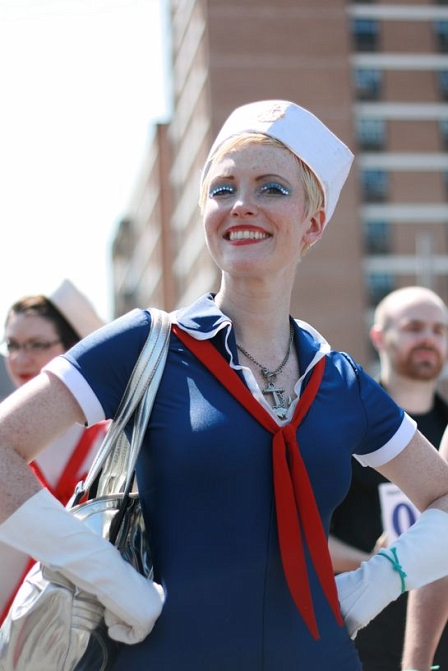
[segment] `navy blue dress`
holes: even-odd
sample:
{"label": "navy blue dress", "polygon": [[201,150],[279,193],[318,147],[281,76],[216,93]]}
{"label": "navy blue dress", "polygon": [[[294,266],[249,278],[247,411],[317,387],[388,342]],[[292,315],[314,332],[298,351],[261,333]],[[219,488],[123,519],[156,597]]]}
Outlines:
{"label": "navy blue dress", "polygon": [[[286,583],[279,552],[272,478],[272,437],[173,335],[167,362],[138,463],[138,484],[154,554],[155,578],[166,589],[166,605],[151,634],[140,644],[122,647],[113,671],[212,671],[361,671],[357,652],[344,627],[337,624],[309,561],[308,571],[321,638],[314,641],[295,606]],[[359,455],[367,464],[374,454],[377,462],[386,462],[407,444],[414,425],[388,395],[345,354],[330,351],[326,342],[303,323],[295,323],[295,339],[304,386],[307,372],[318,358],[327,357],[325,373],[317,396],[298,431],[298,440],[326,532],[334,509],[346,494],[350,483],[352,454]],[[106,417],[112,417],[148,331],[150,318],[146,311],[134,310],[80,343],[63,357],[84,377],[100,402]],[[188,309],[177,312],[178,325],[201,339],[209,338],[242,375],[231,325],[208,294]]]}

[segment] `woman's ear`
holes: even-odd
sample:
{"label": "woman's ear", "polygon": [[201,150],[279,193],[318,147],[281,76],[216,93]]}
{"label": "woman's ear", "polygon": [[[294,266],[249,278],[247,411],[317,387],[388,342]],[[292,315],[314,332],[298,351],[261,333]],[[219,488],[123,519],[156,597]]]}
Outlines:
{"label": "woman's ear", "polygon": [[303,242],[305,243],[305,247],[309,248],[313,245],[322,237],[324,229],[326,217],[324,209],[320,209],[309,219],[309,225],[303,236]]}

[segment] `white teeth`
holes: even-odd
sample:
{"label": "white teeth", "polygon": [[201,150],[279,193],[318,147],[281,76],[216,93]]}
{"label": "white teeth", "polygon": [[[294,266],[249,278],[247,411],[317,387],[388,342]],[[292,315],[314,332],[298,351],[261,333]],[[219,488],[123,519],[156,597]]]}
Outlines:
{"label": "white teeth", "polygon": [[243,231],[242,230],[238,231],[233,231],[229,233],[229,240],[231,241],[247,239],[257,240],[261,240],[269,237],[268,234],[258,231],[251,231],[247,230]]}

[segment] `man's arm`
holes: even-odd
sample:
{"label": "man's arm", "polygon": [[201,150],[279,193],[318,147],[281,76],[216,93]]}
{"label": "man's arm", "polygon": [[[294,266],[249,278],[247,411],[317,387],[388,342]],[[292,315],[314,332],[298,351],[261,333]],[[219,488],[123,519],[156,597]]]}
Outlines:
{"label": "man's arm", "polygon": [[403,670],[427,671],[431,667],[438,644],[448,618],[448,578],[442,578],[419,589],[409,592],[407,616],[402,665]]}
{"label": "man's arm", "polygon": [[346,571],[354,570],[358,568],[362,562],[368,560],[371,555],[368,553],[364,552],[353,546],[347,544],[336,537],[330,534],[328,540],[328,545],[333,567],[334,573],[340,573]]}
{"label": "man's arm", "polygon": [[[413,669],[420,671],[425,671],[430,668],[441,636],[448,620],[448,578],[443,578],[409,593],[405,635],[402,664],[402,670]],[[448,426],[441,440],[439,453],[448,461]]]}

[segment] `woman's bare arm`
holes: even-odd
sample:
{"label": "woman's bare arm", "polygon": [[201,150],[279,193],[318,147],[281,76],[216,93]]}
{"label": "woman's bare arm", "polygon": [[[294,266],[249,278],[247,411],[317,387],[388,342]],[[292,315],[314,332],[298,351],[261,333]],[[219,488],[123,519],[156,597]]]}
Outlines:
{"label": "woman's bare arm", "polygon": [[408,445],[399,455],[383,466],[376,469],[389,480],[395,483],[408,497],[420,511],[430,508],[438,508],[448,513],[448,464],[439,453],[420,432],[416,431]]}
{"label": "woman's bare arm", "polygon": [[83,423],[84,417],[79,405],[65,385],[55,375],[44,373],[35,378],[6,398],[0,405],[0,524],[25,501],[42,487],[27,464],[52,441],[76,422]]}

